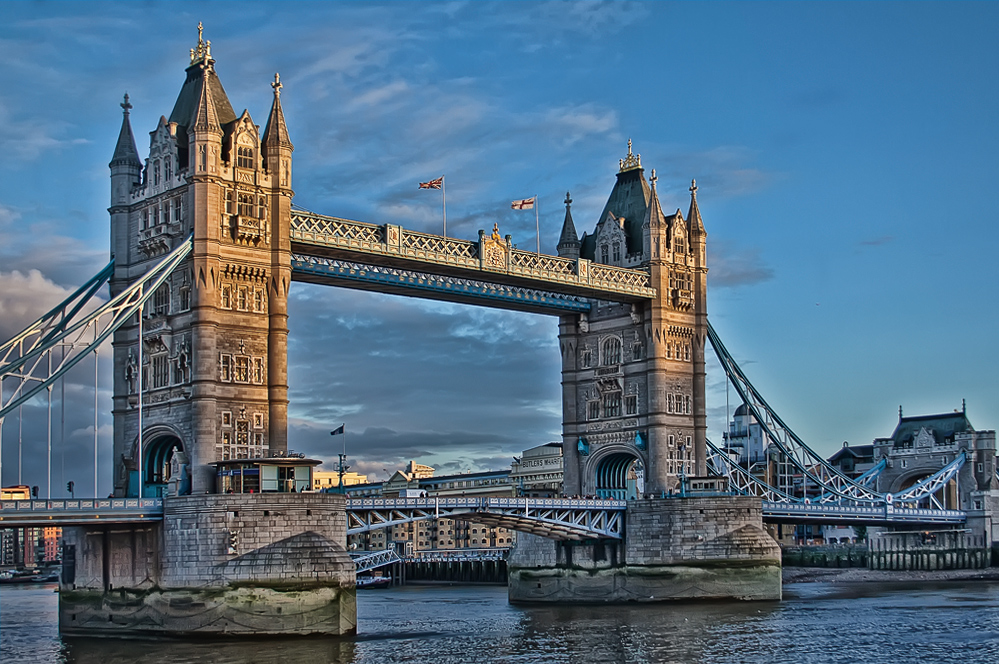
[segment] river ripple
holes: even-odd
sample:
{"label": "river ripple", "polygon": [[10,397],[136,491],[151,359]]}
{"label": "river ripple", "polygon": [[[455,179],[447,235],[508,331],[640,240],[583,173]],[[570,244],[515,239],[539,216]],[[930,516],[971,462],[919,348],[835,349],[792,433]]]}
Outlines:
{"label": "river ripple", "polygon": [[34,662],[188,664],[286,664],[418,662],[463,663],[546,663],[637,662],[721,664],[779,662],[900,664],[916,662],[976,664],[999,660],[999,584],[975,582],[903,587],[872,584],[846,586],[821,582],[786,585],[784,602],[749,603],[723,602],[629,606],[510,606],[503,586],[417,586],[359,592],[358,601],[359,636],[351,639],[248,640],[236,641],[60,640],[57,629],[57,597],[52,586],[5,586],[0,592],[0,662]]}

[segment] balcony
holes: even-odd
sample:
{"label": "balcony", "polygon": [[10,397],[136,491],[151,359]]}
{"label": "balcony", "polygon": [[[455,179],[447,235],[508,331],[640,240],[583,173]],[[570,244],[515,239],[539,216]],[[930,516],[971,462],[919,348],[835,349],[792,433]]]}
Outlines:
{"label": "balcony", "polygon": [[170,249],[170,239],[174,236],[169,232],[168,223],[160,223],[141,230],[140,229],[138,247],[140,251],[150,257],[162,254],[166,254]]}
{"label": "balcony", "polygon": [[249,243],[257,243],[264,237],[266,222],[256,218],[242,215],[233,215],[230,219],[230,229],[233,239],[238,242]]}
{"label": "balcony", "polygon": [[671,293],[672,297],[673,307],[678,310],[689,310],[693,305],[693,295],[691,290],[683,289],[672,289]]}

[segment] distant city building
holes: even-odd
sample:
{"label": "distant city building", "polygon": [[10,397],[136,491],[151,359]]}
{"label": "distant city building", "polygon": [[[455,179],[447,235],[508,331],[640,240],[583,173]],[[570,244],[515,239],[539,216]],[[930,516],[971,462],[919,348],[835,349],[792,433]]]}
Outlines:
{"label": "distant city building", "polygon": [[[339,487],[340,485],[340,476],[338,471],[314,470],[312,475],[313,477],[313,489],[317,491]],[[349,486],[368,483],[368,477],[354,472],[345,472],[343,478],[343,482],[344,486]]]}
{"label": "distant city building", "polygon": [[553,442],[525,450],[520,458],[514,458],[509,477],[510,481],[517,489],[518,495],[549,498],[562,495],[563,473],[562,443]]}

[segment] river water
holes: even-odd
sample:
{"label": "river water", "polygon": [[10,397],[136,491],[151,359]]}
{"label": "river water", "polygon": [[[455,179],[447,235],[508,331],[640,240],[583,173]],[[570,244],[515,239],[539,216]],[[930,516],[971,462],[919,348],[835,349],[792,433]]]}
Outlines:
{"label": "river water", "polygon": [[463,663],[521,663],[548,662],[582,664],[594,662],[663,663],[765,663],[776,662],[874,664],[905,664],[911,662],[972,664],[999,661],[999,583],[963,582],[906,587],[871,584],[849,586],[820,582],[785,585],[785,601],[760,603],[723,602],[629,606],[510,606],[503,586],[415,586],[358,592],[358,637],[346,639],[253,640],[233,641],[61,640],[57,628],[57,596],[53,586],[6,586],[0,589],[0,662],[68,662],[94,664],[142,663],[157,664],[288,664],[420,662]]}

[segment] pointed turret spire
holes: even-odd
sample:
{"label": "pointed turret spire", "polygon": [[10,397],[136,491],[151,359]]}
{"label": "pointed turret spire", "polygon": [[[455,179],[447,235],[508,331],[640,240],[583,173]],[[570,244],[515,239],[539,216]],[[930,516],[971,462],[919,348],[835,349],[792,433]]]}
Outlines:
{"label": "pointed turret spire", "polygon": [[689,190],[691,194],[691,201],[688,216],[688,221],[690,232],[692,237],[696,235],[706,235],[696,199],[696,192],[698,188],[696,185],[696,180],[692,179]]}
{"label": "pointed turret spire", "polygon": [[650,188],[649,201],[644,218],[642,227],[643,243],[642,251],[644,260],[661,260],[663,252],[667,250],[669,245],[668,224],[657,194],[656,184],[658,179],[654,168],[649,180]]}
{"label": "pointed turret spire", "polygon": [[652,228],[654,223],[659,223],[665,225],[666,219],[659,200],[656,187],[658,178],[654,168],[649,180],[651,187],[651,193],[644,226]]}
{"label": "pointed turret spire", "polygon": [[206,69],[205,74],[201,79],[201,84],[197,103],[188,125],[191,132],[211,131],[220,134],[222,130],[218,112],[209,85],[210,72]]}
{"label": "pointed turret spire", "polygon": [[577,259],[579,258],[581,244],[576,231],[571,214],[571,206],[572,200],[568,191],[565,200],[566,212],[563,226],[557,248],[558,256],[563,257]]}
{"label": "pointed turret spire", "polygon": [[289,136],[280,99],[280,95],[282,87],[279,74],[275,72],[275,79],[271,85],[274,91],[274,96],[271,110],[263,134],[262,140],[264,151],[271,147],[285,147],[294,150]]}
{"label": "pointed turret spire", "polygon": [[123,119],[120,132],[112,159],[109,165],[111,167],[126,165],[136,166],[141,169],[142,163],[138,154],[134,137],[130,124],[130,110],[132,106],[129,101],[129,96],[126,92],[124,96],[124,101],[120,104],[123,110]]}

